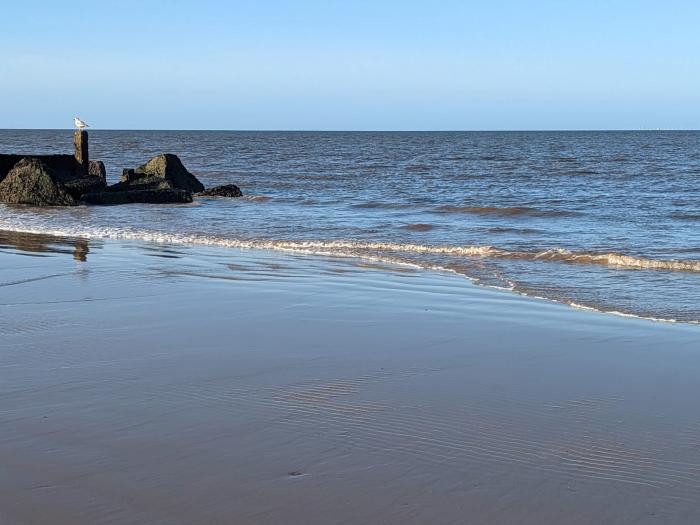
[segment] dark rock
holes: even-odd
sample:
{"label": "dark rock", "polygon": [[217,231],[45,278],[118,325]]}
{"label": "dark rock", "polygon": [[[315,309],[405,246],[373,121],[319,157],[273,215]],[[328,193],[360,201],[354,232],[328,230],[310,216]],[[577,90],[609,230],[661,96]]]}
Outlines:
{"label": "dark rock", "polygon": [[[40,164],[56,186],[65,190],[74,200],[78,200],[83,193],[103,191],[106,185],[105,180],[99,175],[86,175],[72,156],[58,155],[46,155],[21,157],[4,154],[0,160],[8,163],[14,159],[16,167],[21,160],[33,159],[36,167]],[[68,205],[64,204],[44,204],[46,195],[42,193],[38,193],[34,198],[27,193],[29,189],[25,188],[22,200],[28,203],[37,203],[34,205]],[[46,192],[45,186],[35,188],[38,192]],[[94,169],[100,170],[98,164],[105,168],[100,161]],[[4,179],[10,173],[8,171],[0,180]]]}
{"label": "dark rock", "polygon": [[104,191],[92,192],[83,196],[82,201],[92,204],[160,203],[187,203],[192,202],[192,192],[202,191],[204,187],[194,176],[186,170],[177,156],[170,154],[164,154],[153,158],[143,165],[135,169],[124,169],[120,182],[107,187]]}
{"label": "dark rock", "polygon": [[[150,176],[144,173],[138,172],[134,169],[123,169],[121,179],[120,177],[120,182],[129,183],[136,183],[140,180],[142,185],[147,185],[156,182],[168,182],[161,178]],[[172,184],[168,184],[169,187],[172,187]]]}
{"label": "dark rock", "polygon": [[180,160],[176,155],[170,154],[163,154],[149,160],[147,163],[135,169],[132,174],[129,170],[122,177],[122,182],[127,182],[132,185],[146,186],[146,188],[167,181],[171,188],[185,190],[194,193],[204,191],[204,185],[193,175],[185,168]]}
{"label": "dark rock", "polygon": [[[101,161],[91,161],[86,166],[77,161],[75,156],[61,155],[25,156],[2,154],[0,158],[0,202],[29,204],[40,206],[74,205],[80,200],[93,204],[158,203],[192,203],[192,192],[204,191],[204,186],[190,173],[185,169],[177,156],[166,154],[155,157],[137,169],[124,171],[121,183],[106,187],[106,169]],[[80,157],[84,159],[83,148],[87,143],[81,140]]]}
{"label": "dark rock", "polygon": [[77,204],[75,200],[62,183],[56,173],[38,158],[26,157],[17,162],[0,184],[0,202],[15,204],[27,204],[37,206],[69,206]]}
{"label": "dark rock", "polygon": [[137,174],[130,179],[114,184],[106,188],[106,191],[114,192],[121,191],[158,190],[167,190],[178,189],[173,187],[169,181],[154,177],[148,177],[142,176],[139,178]]}
{"label": "dark rock", "polygon": [[101,177],[106,184],[106,171],[104,163],[101,161],[89,161],[88,171],[88,175]]}
{"label": "dark rock", "polygon": [[198,196],[230,197],[232,198],[237,197],[241,197],[242,193],[239,187],[234,184],[229,184],[206,189],[198,194]]}
{"label": "dark rock", "polygon": [[79,177],[67,179],[62,181],[64,187],[71,195],[74,199],[79,200],[84,194],[104,191],[106,188],[106,184],[103,178],[99,176],[87,176],[83,177]]}
{"label": "dark rock", "polygon": [[105,191],[92,193],[88,193],[82,196],[81,200],[86,203],[100,205],[114,205],[134,203],[188,203],[192,202],[192,194],[186,190],[169,188],[163,189],[136,189],[116,191],[112,189],[117,185],[113,185]]}
{"label": "dark rock", "polygon": [[0,181],[2,181],[12,168],[21,160],[29,157],[38,159],[51,170],[54,174],[62,176],[62,178],[79,177],[84,176],[81,166],[77,163],[73,155],[62,155],[58,154],[52,155],[11,154],[0,154]]}

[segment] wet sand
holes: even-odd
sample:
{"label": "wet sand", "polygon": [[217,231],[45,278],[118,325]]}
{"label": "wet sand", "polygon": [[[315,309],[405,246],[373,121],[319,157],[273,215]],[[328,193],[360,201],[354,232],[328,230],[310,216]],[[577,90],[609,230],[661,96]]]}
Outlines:
{"label": "wet sand", "polygon": [[132,523],[136,524],[273,523],[667,524],[700,523],[700,328],[608,316],[474,286],[458,276],[348,259],[330,259],[270,252],[89,241],[0,233],[0,524]]}

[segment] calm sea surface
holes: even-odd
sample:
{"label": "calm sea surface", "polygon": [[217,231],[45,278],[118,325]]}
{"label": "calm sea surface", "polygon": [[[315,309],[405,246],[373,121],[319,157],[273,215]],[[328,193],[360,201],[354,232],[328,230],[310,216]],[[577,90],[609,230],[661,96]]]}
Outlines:
{"label": "calm sea surface", "polygon": [[[110,181],[116,182],[123,167],[135,167],[161,152],[176,153],[206,186],[235,182],[244,190],[244,199],[197,199],[192,205],[142,205],[37,209],[0,205],[0,229],[107,238],[128,238],[173,243],[181,242],[293,250],[336,255],[352,255],[452,270],[483,284],[584,307],[652,318],[692,322],[700,322],[700,132],[539,132],[371,133],[90,131],[90,158],[104,160]],[[72,152],[72,131],[13,131],[0,131],[0,152],[31,153]]]}

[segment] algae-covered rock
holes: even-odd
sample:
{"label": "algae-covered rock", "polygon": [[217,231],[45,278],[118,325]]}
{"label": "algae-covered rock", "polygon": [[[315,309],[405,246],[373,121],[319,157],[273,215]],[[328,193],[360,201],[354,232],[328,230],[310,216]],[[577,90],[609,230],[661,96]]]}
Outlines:
{"label": "algae-covered rock", "polygon": [[84,194],[104,191],[106,187],[105,181],[99,176],[86,176],[82,177],[74,178],[63,181],[63,185],[66,190],[75,199],[79,201]]}
{"label": "algae-covered rock", "polygon": [[115,205],[135,203],[154,203],[158,204],[171,203],[188,203],[192,202],[192,195],[189,191],[178,189],[167,188],[155,189],[136,189],[116,191],[111,186],[107,191],[84,194],[81,199],[85,203],[97,205]]}
{"label": "algae-covered rock", "polygon": [[25,204],[37,206],[71,206],[76,204],[75,199],[58,179],[50,168],[37,158],[25,157],[15,164],[0,184],[0,202],[15,204]]}
{"label": "algae-covered rock", "polygon": [[88,175],[100,177],[106,184],[106,169],[104,163],[101,161],[89,161],[88,170]]}
{"label": "algae-covered rock", "polygon": [[228,184],[206,189],[198,194],[198,196],[228,197],[232,198],[241,197],[242,193],[239,187],[234,184]]}
{"label": "algae-covered rock", "polygon": [[193,175],[186,169],[178,157],[172,154],[162,154],[151,159],[146,163],[131,172],[128,170],[122,178],[122,182],[127,182],[132,185],[145,186],[147,187],[163,181],[167,181],[171,188],[186,190],[193,193],[204,191],[204,185]]}

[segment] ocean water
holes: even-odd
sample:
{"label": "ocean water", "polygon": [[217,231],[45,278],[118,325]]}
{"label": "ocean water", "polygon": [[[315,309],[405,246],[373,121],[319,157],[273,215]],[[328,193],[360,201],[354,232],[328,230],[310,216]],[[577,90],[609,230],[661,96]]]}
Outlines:
{"label": "ocean water", "polygon": [[[123,167],[135,167],[160,152],[174,152],[207,187],[232,182],[243,188],[242,199],[196,199],[192,205],[141,205],[39,209],[0,205],[0,229],[97,238],[124,238],[167,243],[194,243],[296,251],[341,256],[354,256],[453,271],[484,285],[600,311],[669,321],[700,322],[700,132],[352,132],[276,132],[102,131],[90,131],[90,158],[104,160],[110,182],[116,182]],[[72,130],[32,131],[2,130],[0,134],[0,152],[35,153],[72,152]]]}

